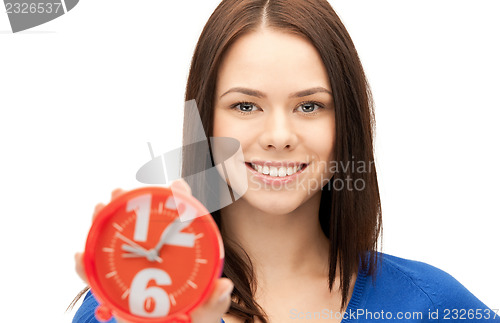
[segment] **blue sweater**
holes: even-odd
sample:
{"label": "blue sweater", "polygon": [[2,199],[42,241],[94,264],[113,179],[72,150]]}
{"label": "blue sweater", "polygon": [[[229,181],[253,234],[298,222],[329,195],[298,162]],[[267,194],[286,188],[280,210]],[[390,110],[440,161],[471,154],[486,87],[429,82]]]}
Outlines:
{"label": "blue sweater", "polygon": [[[381,254],[375,281],[363,271],[358,272],[353,293],[343,317],[342,323],[353,322],[376,322],[380,320],[391,320],[405,322],[496,322],[500,323],[500,311],[497,315],[494,310],[491,310],[448,273],[425,263],[400,258],[386,254]],[[98,323],[93,314],[98,302],[89,291],[74,317],[73,323]],[[329,309],[325,309],[318,312],[308,312],[301,309],[290,309],[289,318],[309,321],[314,320],[327,320],[341,315]]]}

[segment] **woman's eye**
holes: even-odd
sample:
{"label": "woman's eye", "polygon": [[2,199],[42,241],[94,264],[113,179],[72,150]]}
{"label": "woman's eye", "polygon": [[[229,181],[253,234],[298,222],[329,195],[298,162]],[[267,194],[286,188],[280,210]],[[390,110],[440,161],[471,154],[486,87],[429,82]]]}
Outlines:
{"label": "woman's eye", "polygon": [[233,105],[232,107],[234,110],[235,108],[237,112],[242,113],[250,113],[256,111],[252,108],[256,107],[255,104],[254,104],[247,102],[240,102],[238,103]]}
{"label": "woman's eye", "polygon": [[319,109],[323,108],[322,106],[313,102],[307,102],[300,105],[299,108],[302,108],[302,112],[307,113],[315,112]]}

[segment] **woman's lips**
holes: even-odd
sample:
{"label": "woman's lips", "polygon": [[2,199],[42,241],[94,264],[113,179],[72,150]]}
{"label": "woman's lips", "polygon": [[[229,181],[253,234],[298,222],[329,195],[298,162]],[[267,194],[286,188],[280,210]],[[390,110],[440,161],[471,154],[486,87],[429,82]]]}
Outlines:
{"label": "woman's lips", "polygon": [[283,177],[277,176],[276,177],[260,173],[254,169],[250,163],[246,162],[245,163],[247,167],[253,175],[254,177],[267,184],[271,185],[277,183],[282,184],[287,183],[293,181],[298,178],[298,177],[308,166],[308,164],[303,164],[302,169],[299,170],[295,173],[291,175],[287,175]]}

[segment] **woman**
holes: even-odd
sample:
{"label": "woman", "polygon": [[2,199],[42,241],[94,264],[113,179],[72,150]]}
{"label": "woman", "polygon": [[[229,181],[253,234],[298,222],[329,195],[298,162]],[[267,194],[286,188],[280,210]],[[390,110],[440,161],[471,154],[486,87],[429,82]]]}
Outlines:
{"label": "woman", "polygon": [[[500,321],[498,317],[447,273],[429,265],[376,252],[382,221],[376,172],[373,161],[373,134],[374,120],[369,88],[355,48],[344,26],[327,1],[229,0],[221,3],[209,19],[200,37],[192,61],[186,92],[186,101],[196,99],[206,137],[233,137],[240,141],[245,159],[248,191],[233,204],[212,213],[223,235],[226,255],[224,273],[208,302],[191,314],[194,323],[219,321],[221,316],[225,322],[285,322],[300,319],[317,320],[328,319],[334,322],[369,321],[384,319],[425,322],[464,318],[474,321],[483,320]],[[79,322],[92,314],[96,302],[89,292],[73,321]],[[190,114],[185,114],[184,143],[191,143],[197,136]],[[183,176],[195,168],[196,152],[184,151]],[[194,196],[200,197],[205,193],[196,191],[198,185],[191,183]],[[82,277],[81,259],[78,255],[77,266]]]}

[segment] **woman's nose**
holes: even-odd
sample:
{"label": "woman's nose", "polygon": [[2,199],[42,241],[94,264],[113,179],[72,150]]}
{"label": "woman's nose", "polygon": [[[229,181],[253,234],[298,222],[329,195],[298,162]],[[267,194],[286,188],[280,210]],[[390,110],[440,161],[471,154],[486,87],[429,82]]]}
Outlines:
{"label": "woman's nose", "polygon": [[292,150],[295,148],[298,140],[296,130],[291,119],[292,116],[287,115],[285,111],[276,111],[279,109],[273,109],[273,110],[266,119],[263,125],[263,129],[259,141],[261,146],[265,149],[273,149],[280,151],[285,149]]}

